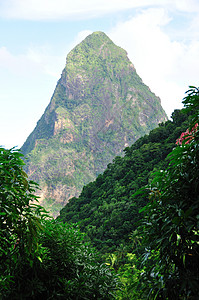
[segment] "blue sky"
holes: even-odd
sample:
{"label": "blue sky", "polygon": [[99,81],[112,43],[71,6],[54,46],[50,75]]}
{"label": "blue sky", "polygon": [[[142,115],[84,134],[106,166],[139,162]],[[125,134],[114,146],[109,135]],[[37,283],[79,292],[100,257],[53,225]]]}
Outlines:
{"label": "blue sky", "polygon": [[0,0],[0,144],[8,148],[15,146],[21,147],[43,113],[49,102],[65,64],[67,54],[75,45],[83,40],[86,36],[94,31],[103,31],[118,45],[126,50],[139,75],[155,94],[160,97],[163,108],[164,108],[169,117],[175,108],[181,108],[181,102],[189,85],[198,85],[199,71],[199,0],[193,0],[75,0]]}

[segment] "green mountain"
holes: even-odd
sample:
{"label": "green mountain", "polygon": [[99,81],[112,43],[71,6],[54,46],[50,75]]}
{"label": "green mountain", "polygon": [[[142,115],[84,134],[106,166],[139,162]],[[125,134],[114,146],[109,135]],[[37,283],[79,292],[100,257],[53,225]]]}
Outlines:
{"label": "green mountain", "polygon": [[148,195],[141,193],[135,194],[139,189],[146,186],[152,179],[152,177],[157,170],[166,168],[168,164],[167,156],[175,146],[176,140],[189,126],[189,117],[176,109],[172,115],[173,119],[161,124],[147,135],[139,139],[130,147],[124,148],[125,156],[117,156],[108,166],[104,173],[99,175],[95,180],[84,187],[79,197],[70,199],[68,204],[61,210],[58,219],[64,222],[78,223],[81,230],[87,234],[96,248],[103,253],[111,253],[118,249],[120,245],[132,246],[132,241],[130,237],[134,230],[136,230],[138,222],[142,217],[142,214],[138,212],[148,203]]}
{"label": "green mountain", "polygon": [[41,198],[41,203],[56,216],[61,208],[66,204],[71,197],[78,196],[83,186],[96,178],[98,174],[102,173],[116,155],[121,155],[124,148],[134,143],[137,139],[156,127],[158,123],[164,121],[168,118],[161,106],[160,99],[154,95],[137,74],[135,68],[128,58],[126,51],[115,45],[103,32],[94,32],[73,49],[67,56],[66,64],[49,104],[34,130],[27,139],[21,150],[27,158],[27,171],[29,178],[39,183],[41,188],[38,192]]}

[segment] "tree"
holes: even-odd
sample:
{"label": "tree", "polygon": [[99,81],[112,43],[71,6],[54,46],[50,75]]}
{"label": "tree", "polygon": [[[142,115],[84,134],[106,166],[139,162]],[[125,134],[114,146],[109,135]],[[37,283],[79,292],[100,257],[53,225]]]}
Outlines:
{"label": "tree", "polygon": [[147,293],[149,299],[198,299],[199,295],[199,227],[198,221],[199,201],[199,133],[197,124],[199,121],[199,89],[194,87],[190,87],[183,101],[185,107],[184,111],[188,112],[192,109],[192,119],[189,130],[178,140],[176,148],[170,153],[169,157],[170,161],[169,166],[165,171],[161,171],[156,175],[154,180],[148,188],[150,195],[150,201],[143,209],[145,216],[138,230],[140,235],[143,236],[143,246],[145,249],[141,260],[144,271],[140,276],[140,282],[145,288],[141,290]]}
{"label": "tree", "polygon": [[39,187],[36,183],[29,181],[26,174],[23,170],[24,163],[21,159],[22,155],[19,151],[14,149],[8,150],[0,147],[0,260],[0,299],[66,299],[113,299],[113,295],[118,284],[116,279],[106,265],[99,262],[96,252],[89,244],[85,242],[84,235],[79,231],[78,227],[61,223],[51,219],[43,208],[35,203],[38,199],[35,195],[35,189]]}
{"label": "tree", "polygon": [[18,151],[14,149],[8,150],[0,147],[0,226],[0,292],[2,288],[4,291],[9,288],[13,275],[12,270],[16,267],[19,262],[19,255],[22,259],[25,255],[31,262],[33,255],[39,255],[37,250],[38,244],[38,237],[39,231],[42,227],[41,223],[42,219],[45,215],[45,211],[39,206],[33,203],[33,202],[37,201],[37,197],[33,193],[38,184],[28,181],[26,173],[23,170],[24,163],[21,158],[22,154]]}

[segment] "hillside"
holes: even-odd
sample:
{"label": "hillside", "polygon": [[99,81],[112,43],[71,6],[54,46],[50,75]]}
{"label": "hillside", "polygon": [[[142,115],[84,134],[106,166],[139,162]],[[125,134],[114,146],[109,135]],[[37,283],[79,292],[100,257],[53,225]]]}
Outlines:
{"label": "hillside", "polygon": [[66,64],[61,75],[49,104],[34,130],[27,139],[21,150],[27,158],[26,165],[26,170],[30,178],[40,184],[41,190],[37,192],[41,197],[41,203],[55,216],[71,197],[78,196],[83,186],[96,178],[98,174],[102,173],[116,155],[121,155],[124,148],[133,144],[136,140],[168,118],[161,106],[160,99],[154,95],[137,74],[135,68],[128,58],[126,51],[115,45],[103,32],[94,32],[72,50],[67,56]]}
{"label": "hillside", "polygon": [[118,156],[114,159],[112,164],[109,164],[104,173],[99,175],[95,180],[84,187],[79,197],[70,199],[69,203],[60,211],[59,221],[78,223],[82,231],[87,233],[94,245],[102,252],[106,252],[110,253],[115,251],[120,244],[127,245],[132,243],[130,236],[137,227],[137,223],[142,216],[138,211],[147,204],[148,196],[142,195],[133,196],[140,188],[145,186],[152,178],[152,174],[160,168],[164,169],[167,165],[167,161],[165,159],[175,146],[176,140],[182,132],[186,130],[189,125],[188,121],[189,117],[177,109],[172,115],[173,120],[161,124],[147,135],[137,140],[131,147],[127,147],[124,151],[125,153],[124,157]]}

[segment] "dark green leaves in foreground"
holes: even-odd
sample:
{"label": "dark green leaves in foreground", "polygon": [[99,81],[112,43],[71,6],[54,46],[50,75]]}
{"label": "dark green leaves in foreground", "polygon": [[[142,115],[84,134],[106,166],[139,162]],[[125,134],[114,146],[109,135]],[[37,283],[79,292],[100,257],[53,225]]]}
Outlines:
{"label": "dark green leaves in foreground", "polygon": [[143,237],[143,246],[145,249],[142,259],[142,266],[144,270],[141,275],[139,280],[142,285],[143,290],[149,299],[199,299],[199,203],[199,137],[198,124],[199,90],[193,87],[188,91],[188,95],[184,100],[187,109],[193,109],[194,113],[189,132],[183,135],[177,147],[169,154],[170,162],[168,168],[157,175],[149,188],[150,192],[150,202],[145,208],[145,216],[138,230],[138,234]]}
{"label": "dark green leaves in foreground", "polygon": [[75,226],[59,223],[51,219],[42,207],[36,204],[37,198],[35,195],[35,189],[38,185],[28,180],[27,176],[23,169],[23,163],[20,152],[14,149],[8,150],[0,147],[0,299],[7,299],[92,299],[112,299],[115,290],[117,286],[117,281],[110,271],[107,266],[98,262],[98,258],[94,250],[84,241],[84,237]]}
{"label": "dark green leaves in foreground", "polygon": [[42,219],[45,218],[45,211],[39,206],[33,203],[37,201],[37,197],[33,193],[38,184],[28,181],[26,173],[23,171],[24,161],[21,159],[22,155],[19,151],[13,149],[9,150],[0,147],[0,289],[8,288],[13,279],[13,274],[12,270],[20,264],[20,260],[24,257],[28,259],[30,264],[32,261],[32,254],[39,258],[38,245],[38,238],[39,232],[42,228]]}

